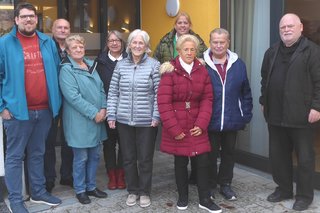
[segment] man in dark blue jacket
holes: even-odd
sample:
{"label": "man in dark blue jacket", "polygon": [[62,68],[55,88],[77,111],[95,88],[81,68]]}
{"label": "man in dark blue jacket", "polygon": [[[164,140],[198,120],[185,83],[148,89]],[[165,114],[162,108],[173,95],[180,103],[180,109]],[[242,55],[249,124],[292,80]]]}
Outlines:
{"label": "man in dark blue jacket", "polygon": [[286,14],[281,18],[279,26],[281,41],[268,49],[265,54],[261,70],[262,79],[261,82],[261,96],[259,101],[262,106],[264,115],[268,124],[269,136],[269,154],[272,170],[273,179],[278,186],[273,193],[268,196],[267,200],[271,202],[279,202],[293,197],[293,174],[292,153],[294,149],[297,156],[297,174],[295,202],[293,206],[293,210],[302,211],[307,209],[313,200],[313,178],[315,163],[314,149],[313,145],[315,133],[314,123],[318,122],[320,118],[320,51],[318,46],[304,37],[302,35],[303,26],[298,16],[294,14]]}
{"label": "man in dark blue jacket", "polygon": [[[220,193],[228,200],[237,200],[236,194],[231,188],[231,184],[233,176],[234,161],[235,147],[238,130],[244,129],[245,125],[250,122],[252,115],[252,98],[250,86],[245,65],[243,61],[239,58],[237,54],[229,50],[229,32],[221,28],[216,28],[210,34],[210,48],[204,54],[204,58],[212,83],[214,96],[213,105],[213,111],[209,127],[209,136],[212,148],[210,155],[210,159],[211,167],[209,171],[211,178],[211,197],[214,198],[213,190],[219,183],[220,187]],[[217,170],[217,159],[220,152],[221,164]]]}

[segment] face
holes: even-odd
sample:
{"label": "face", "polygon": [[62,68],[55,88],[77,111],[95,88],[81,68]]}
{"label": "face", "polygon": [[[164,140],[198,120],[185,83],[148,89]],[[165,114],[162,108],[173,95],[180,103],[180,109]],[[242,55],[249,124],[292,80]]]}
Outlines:
{"label": "face", "polygon": [[71,42],[67,50],[68,55],[73,59],[76,61],[82,61],[83,58],[85,54],[85,50],[84,45],[77,41],[71,41]]}
{"label": "face", "polygon": [[68,21],[61,19],[54,21],[54,23],[52,29],[53,37],[57,40],[65,40],[70,34],[70,25]]}
{"label": "face", "polygon": [[190,64],[193,62],[196,56],[196,45],[191,41],[186,41],[181,45],[181,49],[179,50],[178,51],[180,57],[185,63]]}
{"label": "face", "polygon": [[292,14],[288,14],[284,16],[283,16],[279,24],[279,30],[281,39],[286,46],[289,47],[293,45],[300,37],[302,33],[303,29],[303,26],[299,19],[296,15]]}
{"label": "face", "polygon": [[175,25],[175,29],[179,37],[180,36],[186,34],[188,34],[190,30],[190,24],[185,16],[180,16],[177,21]]}
{"label": "face", "polygon": [[114,34],[112,32],[109,37],[107,41],[107,45],[110,51],[111,55],[118,54],[120,54],[121,53],[122,43],[120,39]]}
{"label": "face", "polygon": [[147,46],[144,41],[141,35],[138,35],[134,38],[133,39],[129,45],[129,47],[131,51],[133,56],[137,57],[141,57],[145,52],[147,50]]}
{"label": "face", "polygon": [[229,40],[226,34],[222,33],[220,34],[216,33],[212,33],[210,39],[210,48],[212,53],[215,58],[223,58],[226,54],[229,47]]}
{"label": "face", "polygon": [[15,22],[18,27],[18,30],[23,34],[27,36],[30,36],[34,34],[36,30],[36,27],[38,22],[38,18],[34,12],[34,11],[24,8],[25,9],[21,9],[18,17],[15,17]]}

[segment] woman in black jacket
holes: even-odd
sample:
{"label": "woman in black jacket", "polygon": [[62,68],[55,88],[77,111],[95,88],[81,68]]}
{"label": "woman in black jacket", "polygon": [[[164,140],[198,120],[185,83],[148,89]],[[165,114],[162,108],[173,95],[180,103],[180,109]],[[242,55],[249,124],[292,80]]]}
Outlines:
{"label": "woman in black jacket", "polygon": [[[106,95],[108,95],[109,88],[112,75],[115,67],[118,61],[121,60],[127,56],[127,54],[125,51],[125,42],[122,35],[119,31],[114,30],[109,32],[106,38],[106,44],[104,49],[98,56],[96,60],[97,65],[96,69],[98,72],[102,81],[103,81]],[[109,181],[108,184],[108,188],[111,190],[118,189],[122,189],[126,188],[126,185],[124,177],[124,172],[122,164],[122,160],[121,151],[119,144],[119,138],[118,133],[116,129],[110,129],[108,124],[106,121],[106,126],[107,130],[108,138],[104,143],[104,148],[103,148],[105,163]]]}

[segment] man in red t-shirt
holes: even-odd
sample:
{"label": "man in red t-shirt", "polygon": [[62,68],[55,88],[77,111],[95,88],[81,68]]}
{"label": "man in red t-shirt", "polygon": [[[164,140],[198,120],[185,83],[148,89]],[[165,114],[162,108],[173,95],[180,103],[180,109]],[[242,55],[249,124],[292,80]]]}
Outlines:
{"label": "man in red t-shirt", "polygon": [[59,57],[54,43],[52,39],[44,34],[36,31],[38,20],[35,7],[28,3],[24,2],[17,5],[15,12],[15,21],[16,25],[11,32],[4,36],[0,40],[0,111],[7,137],[6,149],[5,172],[5,180],[8,191],[8,196],[10,203],[10,208],[13,213],[24,213],[28,211],[23,202],[22,191],[22,160],[27,164],[31,199],[31,201],[37,203],[44,203],[53,206],[58,206],[62,201],[48,193],[45,188],[44,165],[43,160],[45,149],[45,142],[51,123],[52,118],[57,115],[61,104],[61,97],[58,84],[58,73]]}

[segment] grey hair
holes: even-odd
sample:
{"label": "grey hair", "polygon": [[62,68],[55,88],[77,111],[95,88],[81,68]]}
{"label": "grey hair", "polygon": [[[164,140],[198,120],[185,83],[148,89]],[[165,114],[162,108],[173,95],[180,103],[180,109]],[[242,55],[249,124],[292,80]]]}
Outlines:
{"label": "grey hair", "polygon": [[147,32],[140,29],[135,29],[137,30],[132,31],[128,37],[127,44],[126,52],[129,53],[131,52],[130,47],[129,47],[133,39],[140,35],[142,38],[144,42],[147,47],[146,51],[144,52],[149,53],[151,52],[150,43],[150,37]]}
{"label": "grey hair", "polygon": [[209,35],[211,40],[212,33],[213,34],[216,33],[220,35],[220,34],[224,34],[227,35],[227,39],[230,40],[230,35],[228,31],[226,29],[222,28],[216,28],[212,30]]}
{"label": "grey hair", "polygon": [[109,50],[108,45],[108,41],[109,37],[113,34],[121,41],[121,53],[122,53],[124,49],[126,44],[125,45],[125,41],[123,37],[122,33],[118,32],[120,31],[115,30],[111,30],[108,34],[105,41],[105,46],[104,51],[108,52]]}

